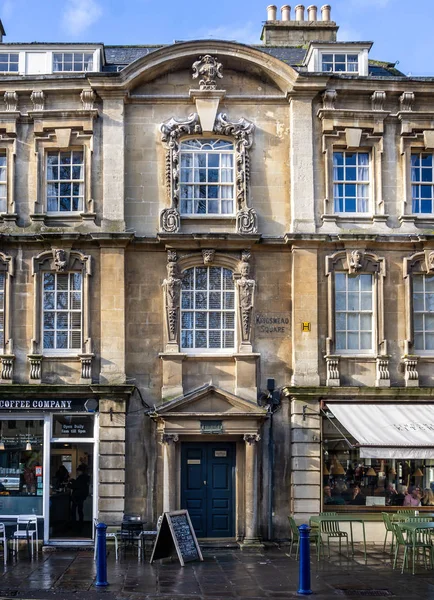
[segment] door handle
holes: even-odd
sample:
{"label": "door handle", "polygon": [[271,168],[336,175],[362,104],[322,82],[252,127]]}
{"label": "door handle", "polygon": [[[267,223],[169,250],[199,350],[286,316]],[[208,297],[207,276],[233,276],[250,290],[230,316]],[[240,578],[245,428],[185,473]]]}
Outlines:
{"label": "door handle", "polygon": [[204,479],[203,483],[206,487],[207,484],[206,479],[205,481]]}

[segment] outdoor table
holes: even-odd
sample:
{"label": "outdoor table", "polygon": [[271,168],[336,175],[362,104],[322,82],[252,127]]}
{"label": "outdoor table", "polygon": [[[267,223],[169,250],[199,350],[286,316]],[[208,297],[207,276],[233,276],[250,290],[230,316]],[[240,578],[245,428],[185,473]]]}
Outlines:
{"label": "outdoor table", "polygon": [[409,510],[408,513],[396,513],[392,515],[391,520],[396,523],[404,522],[408,519],[423,519],[430,518],[434,520],[434,513],[425,512],[421,512],[417,515],[414,514],[414,511]]}
{"label": "outdoor table", "polygon": [[0,523],[4,524],[5,528],[6,542],[8,547],[6,551],[7,551],[10,556],[13,556],[13,551],[9,543],[13,537],[13,534],[16,530],[17,523],[16,519],[1,519],[0,517]]}
{"label": "outdoor table", "polygon": [[352,555],[354,556],[353,531],[352,524],[357,523],[362,524],[364,549],[364,554],[365,564],[367,561],[366,539],[365,528],[365,522],[363,517],[355,515],[338,514],[333,516],[319,515],[310,517],[310,523],[316,523],[319,525],[320,535],[319,535],[317,548],[318,560],[320,559],[321,546],[322,540],[322,528],[321,524],[324,522],[350,523],[350,531]]}
{"label": "outdoor table", "polygon": [[416,531],[427,530],[434,534],[434,522],[423,522],[419,523],[415,522],[404,522],[397,524],[399,528],[406,532],[411,536],[413,548],[412,549],[413,573],[414,574],[415,551],[416,549]]}

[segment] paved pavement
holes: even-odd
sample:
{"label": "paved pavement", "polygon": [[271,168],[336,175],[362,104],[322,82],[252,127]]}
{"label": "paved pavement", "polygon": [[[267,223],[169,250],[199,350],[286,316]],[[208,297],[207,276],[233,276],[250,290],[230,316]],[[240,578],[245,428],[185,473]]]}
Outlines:
{"label": "paved pavement", "polygon": [[[288,556],[288,548],[270,547],[259,553],[225,549],[204,549],[204,562],[188,563],[183,569],[176,560],[159,561],[151,565],[146,562],[139,563],[136,557],[129,555],[116,562],[112,551],[108,557],[108,573],[109,587],[101,589],[94,588],[95,568],[92,551],[61,551],[39,554],[39,558],[31,562],[23,551],[15,562],[8,564],[4,571],[0,566],[0,599],[95,600],[226,600],[290,599],[297,597],[298,579],[298,562]],[[357,549],[354,558],[348,559],[334,550],[330,559],[319,561],[312,559],[312,588],[315,598],[322,599],[377,597],[387,597],[411,600],[434,600],[434,571],[426,569],[420,564],[415,575],[393,571],[390,557],[382,553],[382,547],[369,547],[368,562],[365,566],[362,553]]]}

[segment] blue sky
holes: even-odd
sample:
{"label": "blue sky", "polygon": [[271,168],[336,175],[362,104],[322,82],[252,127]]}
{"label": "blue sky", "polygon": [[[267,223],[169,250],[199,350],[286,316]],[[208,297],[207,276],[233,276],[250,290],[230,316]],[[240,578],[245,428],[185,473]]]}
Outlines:
{"label": "blue sky", "polygon": [[[267,0],[220,0],[216,5],[208,1],[166,0],[67,0],[63,2],[56,0],[0,0],[0,16],[7,34],[4,42],[27,42],[34,41],[47,42],[88,41],[124,45],[170,43],[176,40],[184,40],[208,37],[216,39],[229,39],[247,43],[259,43],[262,22],[266,19]],[[340,26],[338,40],[375,41],[370,57],[393,62],[399,61],[398,69],[415,76],[434,75],[434,0],[331,0],[332,17]]]}

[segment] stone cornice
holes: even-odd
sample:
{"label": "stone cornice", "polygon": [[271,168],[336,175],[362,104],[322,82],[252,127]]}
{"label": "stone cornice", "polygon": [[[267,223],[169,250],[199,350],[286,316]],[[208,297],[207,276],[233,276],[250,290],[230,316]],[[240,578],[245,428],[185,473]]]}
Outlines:
{"label": "stone cornice", "polygon": [[359,403],[361,399],[370,402],[384,402],[403,403],[432,402],[434,399],[434,387],[415,387],[411,388],[405,387],[391,387],[387,388],[371,387],[328,387],[324,386],[312,387],[300,387],[284,386],[282,389],[283,395],[288,398],[302,401],[303,399],[316,398],[318,401],[331,402]]}
{"label": "stone cornice", "polygon": [[1,384],[0,393],[2,399],[18,398],[22,399],[31,398],[40,398],[57,396],[62,398],[85,397],[90,394],[106,398],[109,396],[131,395],[136,387],[134,386],[122,384],[106,385],[95,384],[85,385],[78,385],[70,384],[66,385],[50,384]]}

